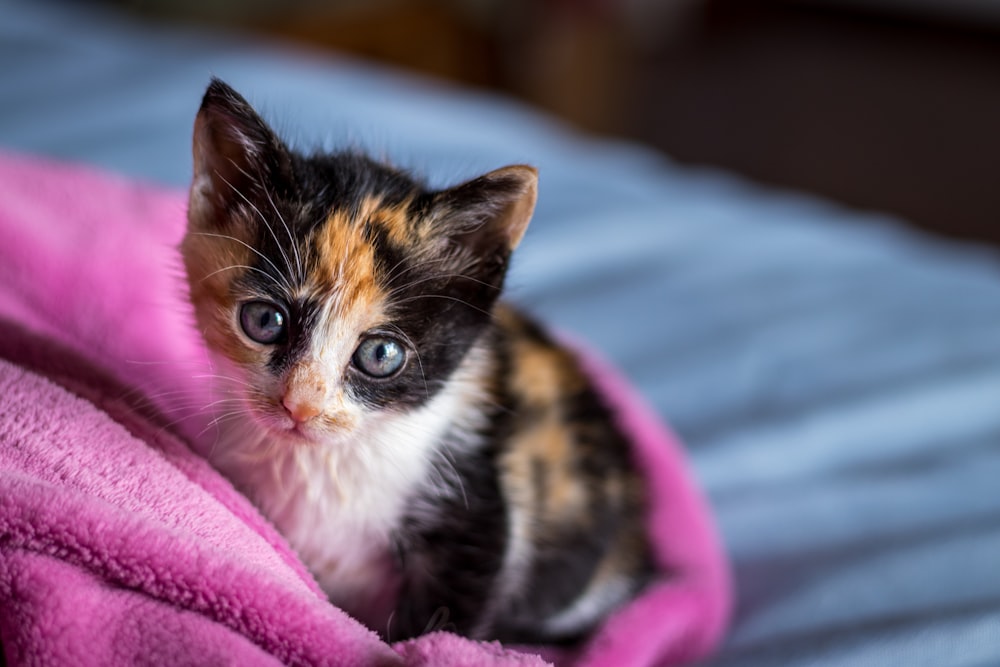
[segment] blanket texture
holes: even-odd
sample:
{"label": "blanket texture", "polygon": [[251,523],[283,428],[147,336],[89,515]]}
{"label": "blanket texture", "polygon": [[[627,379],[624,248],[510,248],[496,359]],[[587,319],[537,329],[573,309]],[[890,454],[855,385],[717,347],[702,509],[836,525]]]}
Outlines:
{"label": "blanket texture", "polygon": [[204,350],[192,326],[175,249],[184,229],[184,196],[77,167],[0,154],[0,393],[0,640],[7,664],[460,665],[665,665],[696,659],[708,653],[722,637],[730,606],[728,571],[706,506],[689,474],[677,441],[616,371],[589,352],[585,362],[634,443],[635,459],[648,476],[651,494],[648,528],[663,577],[606,622],[585,645],[572,652],[475,642],[440,632],[390,646],[328,602],[297,557],[263,517],[188,446],[205,429]]}

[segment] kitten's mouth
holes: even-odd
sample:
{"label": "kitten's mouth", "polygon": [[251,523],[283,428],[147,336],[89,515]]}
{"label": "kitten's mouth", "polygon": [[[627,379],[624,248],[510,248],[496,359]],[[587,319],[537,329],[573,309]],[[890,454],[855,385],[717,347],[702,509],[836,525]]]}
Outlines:
{"label": "kitten's mouth", "polygon": [[343,440],[344,432],[332,425],[328,421],[320,419],[313,419],[305,421],[297,421],[291,418],[286,414],[282,414],[273,418],[268,427],[270,431],[291,446],[309,446],[339,442]]}
{"label": "kitten's mouth", "polygon": [[324,412],[311,418],[303,420],[294,419],[287,411],[280,407],[270,406],[262,406],[253,411],[254,420],[264,429],[278,440],[293,446],[295,445],[304,446],[329,443],[342,442],[354,432],[355,423],[348,416]]}
{"label": "kitten's mouth", "polygon": [[314,426],[309,422],[300,422],[293,420],[290,416],[283,412],[267,409],[263,410],[256,410],[252,412],[254,420],[258,425],[280,441],[301,445],[313,443],[318,440],[317,433]]}
{"label": "kitten's mouth", "polygon": [[290,419],[286,419],[280,428],[280,435],[293,442],[305,444],[314,442],[317,440],[314,429],[307,423],[297,422]]}
{"label": "kitten's mouth", "polygon": [[284,424],[278,429],[282,435],[299,439],[306,439],[309,437],[303,424],[293,422],[289,422]]}

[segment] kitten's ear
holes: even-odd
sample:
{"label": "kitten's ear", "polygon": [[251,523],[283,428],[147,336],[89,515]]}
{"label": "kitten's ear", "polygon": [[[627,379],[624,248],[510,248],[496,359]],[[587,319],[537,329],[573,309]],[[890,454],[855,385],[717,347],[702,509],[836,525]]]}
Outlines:
{"label": "kitten's ear", "polygon": [[518,245],[526,230],[533,213],[537,197],[538,174],[535,168],[523,165],[515,165],[499,169],[438,194],[437,205],[442,211],[445,228],[450,237],[480,252],[489,252],[492,248],[508,253]]}
{"label": "kitten's ear", "polygon": [[280,172],[288,169],[289,151],[243,97],[221,80],[213,78],[207,89],[195,120],[193,142],[194,176],[191,189],[191,208],[205,222],[221,221],[232,206],[270,186],[270,182]]}

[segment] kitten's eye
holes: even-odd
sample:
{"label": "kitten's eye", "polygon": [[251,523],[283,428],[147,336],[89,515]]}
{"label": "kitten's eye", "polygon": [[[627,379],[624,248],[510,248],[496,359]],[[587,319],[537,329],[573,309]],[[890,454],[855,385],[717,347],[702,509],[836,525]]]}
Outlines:
{"label": "kitten's eye", "polygon": [[268,345],[278,343],[285,335],[287,318],[282,308],[276,304],[264,301],[254,301],[243,304],[240,311],[240,319],[241,327],[248,337],[259,343]]}
{"label": "kitten's eye", "polygon": [[405,362],[406,356],[405,350],[402,345],[390,338],[377,336],[373,336],[362,341],[354,353],[352,359],[354,366],[365,374],[374,378],[387,378],[401,369]]}

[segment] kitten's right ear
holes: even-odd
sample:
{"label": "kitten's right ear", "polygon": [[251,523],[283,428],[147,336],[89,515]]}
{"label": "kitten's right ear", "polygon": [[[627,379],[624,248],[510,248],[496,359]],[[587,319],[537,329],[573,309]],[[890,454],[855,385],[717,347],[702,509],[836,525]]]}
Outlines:
{"label": "kitten's right ear", "polygon": [[290,159],[288,150],[243,97],[221,80],[213,78],[207,89],[195,120],[193,142],[194,175],[191,189],[190,204],[192,212],[199,219],[209,224],[221,222],[232,206],[246,200],[252,201],[264,189],[272,186],[272,181],[281,173],[287,171]]}

